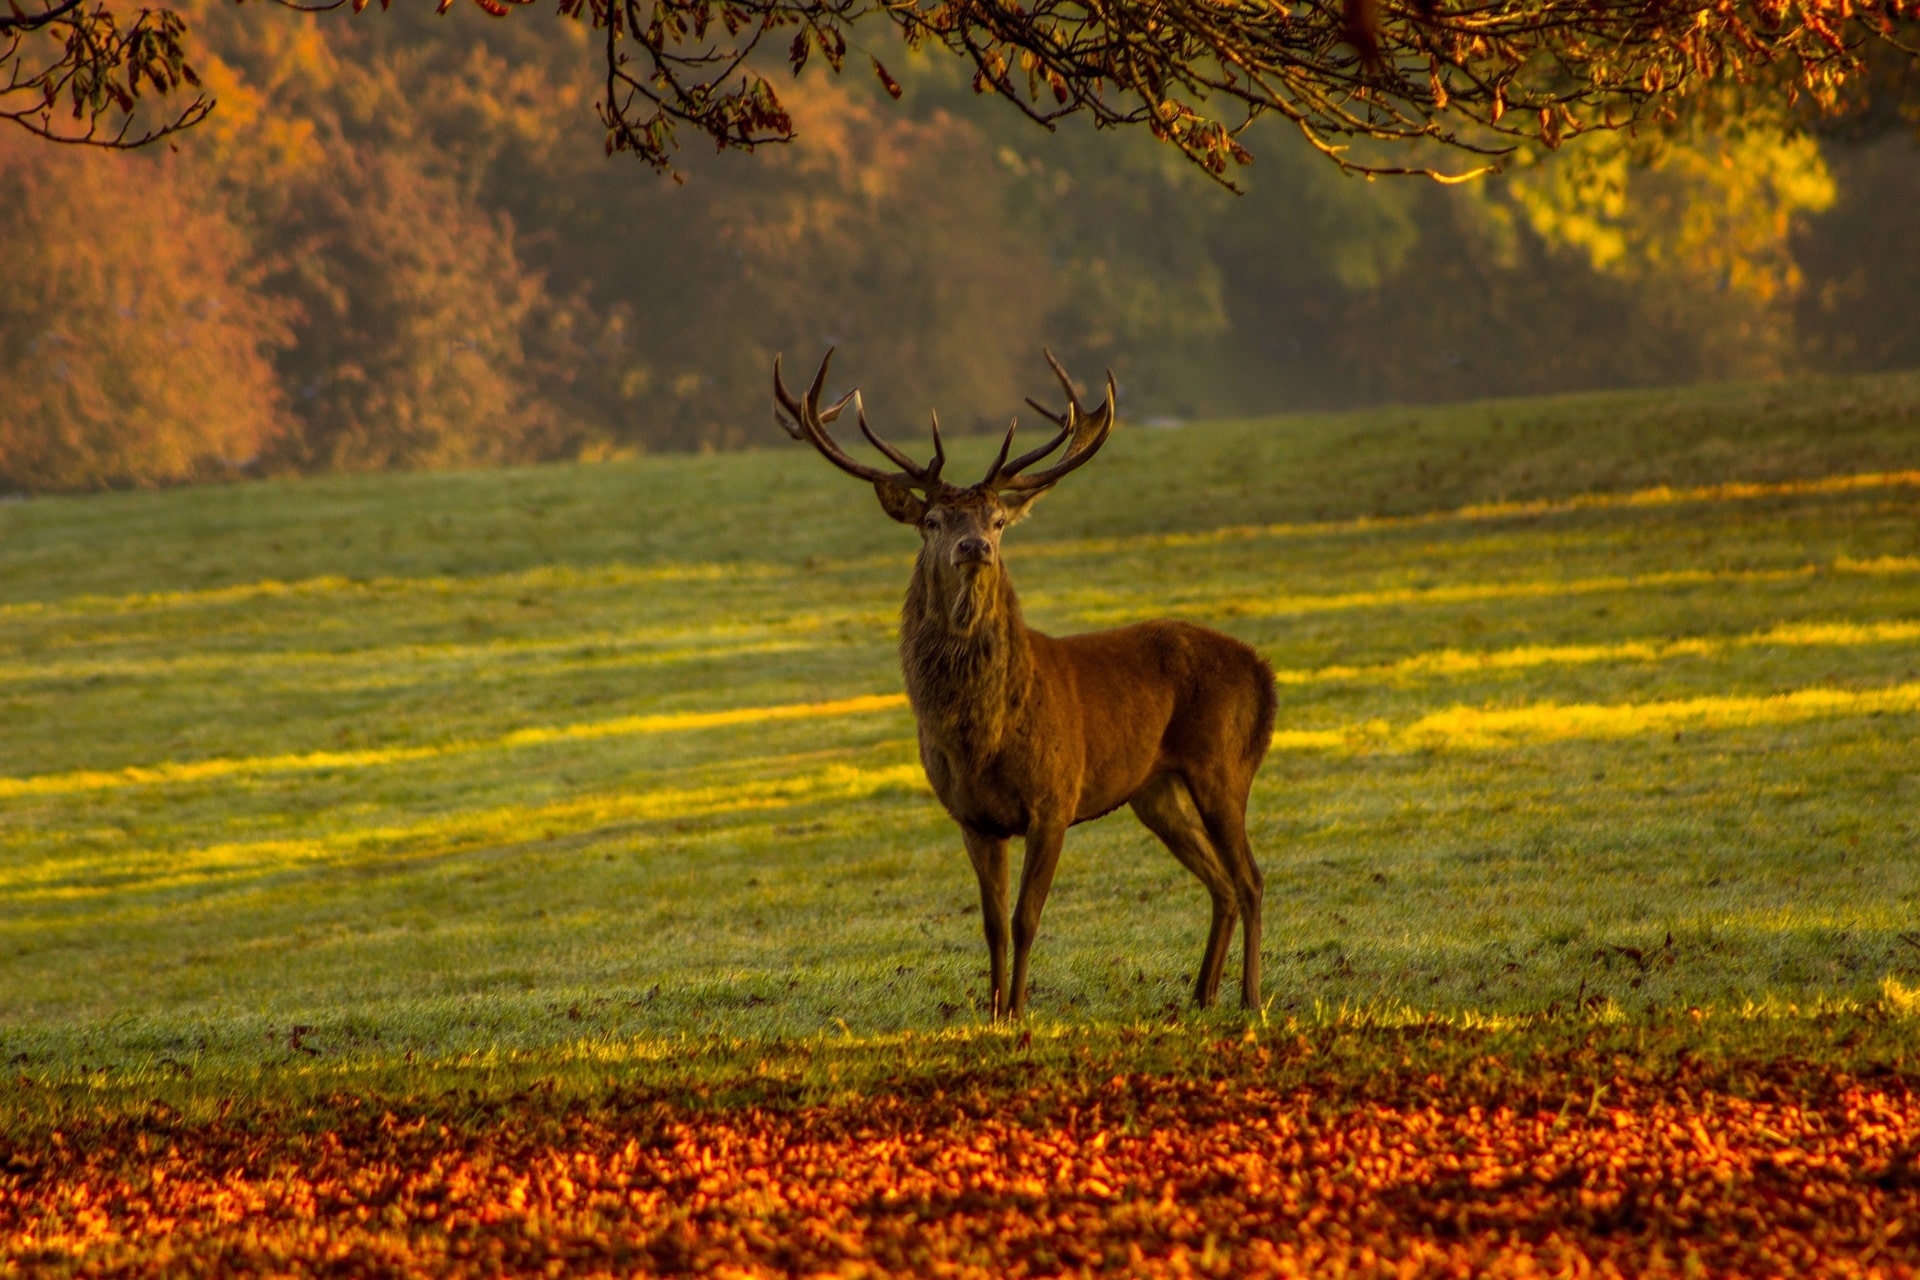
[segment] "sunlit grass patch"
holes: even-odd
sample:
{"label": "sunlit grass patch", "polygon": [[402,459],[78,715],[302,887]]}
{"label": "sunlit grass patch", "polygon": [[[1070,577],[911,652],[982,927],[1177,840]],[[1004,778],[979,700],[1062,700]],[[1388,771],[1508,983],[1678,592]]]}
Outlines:
{"label": "sunlit grass patch", "polygon": [[1661,485],[1619,493],[1588,493],[1564,497],[1471,503],[1455,509],[1396,516],[1363,516],[1346,519],[1229,526],[1199,531],[1046,542],[1033,549],[1033,558],[1174,549],[1244,541],[1316,537],[1412,529],[1448,524],[1530,520],[1569,514],[1711,503],[1750,502],[1767,498],[1828,496],[1920,488],[1920,470],[1839,475],[1773,483],[1739,482],[1679,487]]}
{"label": "sunlit grass patch", "polygon": [[1710,731],[1796,723],[1811,720],[1920,713],[1920,684],[1908,683],[1887,688],[1864,690],[1809,688],[1763,697],[1701,697],[1649,703],[1608,705],[1542,703],[1516,708],[1454,707],[1425,714],[1411,724],[1396,727],[1383,719],[1331,729],[1277,730],[1273,746],[1284,751],[1373,747],[1401,750],[1442,749],[1486,749],[1510,743],[1614,738],[1686,730]]}
{"label": "sunlit grass patch", "polygon": [[131,593],[117,596],[79,595],[53,601],[33,601],[0,604],[0,617],[42,617],[59,614],[112,614],[253,604],[262,601],[328,601],[392,597],[402,593],[444,598],[470,594],[507,595],[530,591],[657,587],[663,585],[770,578],[780,571],[773,566],[689,563],[652,566],[611,564],[585,569],[550,565],[506,574],[475,578],[446,576],[353,578],[333,574],[291,581],[272,579],[200,589]]}
{"label": "sunlit grass patch", "polygon": [[509,846],[535,840],[552,841],[625,823],[693,819],[826,802],[864,800],[889,789],[925,794],[926,782],[916,765],[902,764],[871,768],[835,763],[823,768],[764,780],[738,779],[706,786],[660,788],[584,796],[552,804],[460,812],[401,826],[349,826],[317,838],[241,842],[153,852],[144,857],[119,853],[100,858],[68,857],[0,872],[0,899],[25,906],[36,901],[98,898],[118,892],[207,886],[233,875],[255,875],[323,861],[446,855],[477,848]]}
{"label": "sunlit grass patch", "polygon": [[0,683],[90,683],[112,680],[174,679],[212,676],[245,677],[250,683],[336,690],[398,687],[446,678],[450,667],[467,674],[490,666],[524,672],[559,673],[601,667],[640,668],[785,653],[803,646],[804,642],[790,639],[727,644],[714,637],[698,647],[663,647],[651,637],[591,636],[478,644],[407,645],[378,650],[201,653],[177,657],[107,657],[91,660],[56,659],[0,665]]}
{"label": "sunlit grass patch", "polygon": [[1547,666],[1626,662],[1659,662],[1682,658],[1713,658],[1731,650],[1771,646],[1852,647],[1920,642],[1920,622],[1778,624],[1761,631],[1728,637],[1706,636],[1577,645],[1527,645],[1495,650],[1439,649],[1372,666],[1333,665],[1310,669],[1278,669],[1275,674],[1279,684],[1293,685],[1324,681],[1368,681],[1446,677]]}
{"label": "sunlit grass patch", "polygon": [[1397,735],[1399,741],[1411,746],[1485,747],[1518,737],[1543,742],[1574,738],[1602,738],[1692,729],[1745,728],[1835,717],[1910,714],[1920,710],[1920,684],[1904,684],[1888,688],[1862,691],[1817,688],[1797,690],[1768,697],[1713,697],[1615,706],[1542,704],[1530,707],[1506,709],[1455,708],[1426,715]]}
{"label": "sunlit grass patch", "polygon": [[[1703,587],[1745,586],[1789,582],[1822,574],[1907,576],[1920,573],[1920,557],[1883,556],[1860,560],[1844,557],[1830,564],[1758,569],[1679,569],[1643,574],[1521,581],[1447,583],[1323,594],[1217,595],[1203,589],[1178,596],[1171,605],[1211,618],[1230,619],[1375,609],[1391,606],[1424,606],[1554,599]],[[1121,593],[1095,588],[1044,597],[1046,604],[1067,609],[1091,622],[1110,625],[1138,619],[1154,612],[1146,602],[1119,603]]]}
{"label": "sunlit grass patch", "polygon": [[636,716],[566,725],[520,729],[489,741],[459,741],[423,746],[344,752],[324,751],[266,757],[206,760],[131,767],[113,771],[87,771],[27,778],[0,778],[0,797],[59,795],[124,787],[195,783],[275,774],[366,769],[489,751],[503,751],[607,738],[677,732],[804,719],[841,717],[897,709],[905,705],[904,694],[879,694],[815,703]]}

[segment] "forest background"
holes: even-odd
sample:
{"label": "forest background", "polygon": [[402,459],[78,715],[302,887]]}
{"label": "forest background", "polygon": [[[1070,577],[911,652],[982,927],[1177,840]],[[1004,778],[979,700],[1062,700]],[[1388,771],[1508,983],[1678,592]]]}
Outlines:
{"label": "forest background", "polygon": [[1112,365],[1134,420],[1920,366],[1919,131],[1899,110],[1857,110],[1838,123],[1700,106],[1658,133],[1594,135],[1552,153],[1515,155],[1505,175],[1460,186],[1350,178],[1276,127],[1256,135],[1247,195],[1236,197],[1145,132],[1041,131],[999,101],[974,96],[961,68],[886,50],[906,91],[897,104],[876,80],[808,73],[788,92],[800,139],[750,155],[685,155],[672,179],[603,152],[588,31],[578,23],[490,19],[472,11],[308,15],[195,0],[186,5],[219,108],[205,124],[138,154],[103,154],[0,133],[0,492],[78,490],[256,474],[580,459],[769,442],[768,367],[781,349],[803,366],[835,344],[882,422],[921,417],[932,404],[958,428],[991,426],[1043,379],[1042,343],[1082,370]]}

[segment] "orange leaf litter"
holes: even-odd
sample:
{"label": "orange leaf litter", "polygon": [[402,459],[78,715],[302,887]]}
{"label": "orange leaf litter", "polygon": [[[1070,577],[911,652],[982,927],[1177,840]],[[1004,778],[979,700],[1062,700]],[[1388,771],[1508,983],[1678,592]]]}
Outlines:
{"label": "orange leaf litter", "polygon": [[1198,1080],[1120,1074],[1102,1083],[913,1085],[912,1092],[803,1107],[688,1108],[617,1092],[596,1103],[511,1103],[452,1123],[341,1103],[324,1131],[234,1119],[188,1126],[166,1115],[71,1125],[66,1133],[0,1151],[0,1274],[323,1273],[338,1275],[634,1274],[1008,1276],[1078,1274],[1257,1276],[1920,1275],[1920,1101],[1903,1074],[1861,1077],[1826,1071],[1732,1093],[1686,1077],[1554,1084],[1507,1067],[1474,1104],[1436,1076],[1377,1077],[1359,1088],[1266,1088],[1257,1070]]}

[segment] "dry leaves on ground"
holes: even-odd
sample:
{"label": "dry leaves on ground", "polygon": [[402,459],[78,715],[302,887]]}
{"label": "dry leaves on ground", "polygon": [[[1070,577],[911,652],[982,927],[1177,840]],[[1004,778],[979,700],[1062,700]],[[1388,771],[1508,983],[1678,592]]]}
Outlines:
{"label": "dry leaves on ground", "polygon": [[0,1152],[0,1273],[74,1268],[88,1273],[252,1271],[381,1274],[1044,1275],[1115,1270],[1142,1275],[1920,1274],[1920,1101],[1903,1072],[1861,1076],[1801,1066],[1713,1076],[1613,1063],[1482,1063],[1463,1081],[1410,1069],[1317,1087],[1278,1083],[1264,1051],[1224,1053],[1217,1077],[1201,1079],[1120,1073],[1104,1080],[917,1080],[896,1091],[810,1106],[689,1107],[624,1093],[561,1105],[535,1095],[460,1118],[428,1106],[404,1115],[339,1099],[321,1125],[239,1117],[189,1126],[167,1111],[89,1124]]}

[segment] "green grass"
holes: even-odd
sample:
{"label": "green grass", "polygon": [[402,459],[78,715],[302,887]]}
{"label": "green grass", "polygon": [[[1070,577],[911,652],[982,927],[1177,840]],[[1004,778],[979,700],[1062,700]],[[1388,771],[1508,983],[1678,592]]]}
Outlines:
{"label": "green grass", "polygon": [[[796,449],[451,475],[348,478],[0,504],[0,777],[0,813],[0,1061],[36,1079],[196,1070],[258,1081],[275,1072],[520,1054],[671,1063],[675,1045],[730,1044],[750,1058],[779,1038],[924,1036],[977,1023],[984,962],[972,876],[950,825],[919,780],[904,709],[725,726],[510,739],[525,730],[898,691],[891,625],[913,544],[860,487]],[[1061,632],[1170,612],[1241,634],[1283,671],[1281,730],[1341,730],[1343,745],[1276,749],[1255,790],[1252,836],[1267,873],[1267,1017],[1310,1020],[1341,1008],[1464,1016],[1801,1006],[1877,999],[1884,979],[1920,975],[1914,712],[1857,700],[1801,717],[1745,709],[1674,723],[1632,712],[1613,735],[1567,729],[1563,712],[1488,742],[1401,732],[1436,711],[1576,704],[1635,707],[1821,689],[1869,695],[1920,680],[1920,522],[1920,488],[1900,485],[1426,522],[1338,522],[1651,486],[1783,481],[1920,467],[1920,376],[1125,430],[1008,540],[1008,557],[1034,625]],[[1035,1006],[1042,1020],[1107,1028],[1157,1022],[1181,1010],[1207,922],[1202,891],[1124,812],[1071,834],[1036,955]],[[1500,653],[1538,647],[1600,646],[1522,664],[1368,671],[1445,650]],[[1332,526],[1193,540],[1159,535],[1316,520]],[[115,770],[238,761],[157,781]]]}

